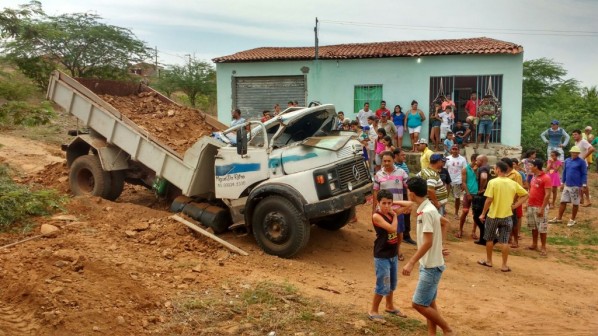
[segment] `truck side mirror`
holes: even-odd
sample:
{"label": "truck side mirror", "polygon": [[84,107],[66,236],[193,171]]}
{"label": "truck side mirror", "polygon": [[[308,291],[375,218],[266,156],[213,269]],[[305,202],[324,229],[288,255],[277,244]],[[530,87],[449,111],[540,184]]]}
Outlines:
{"label": "truck side mirror", "polygon": [[246,155],[247,153],[247,142],[248,144],[247,136],[247,132],[245,127],[242,127],[237,130],[236,136],[237,140],[236,146],[237,148],[237,154],[242,155]]}

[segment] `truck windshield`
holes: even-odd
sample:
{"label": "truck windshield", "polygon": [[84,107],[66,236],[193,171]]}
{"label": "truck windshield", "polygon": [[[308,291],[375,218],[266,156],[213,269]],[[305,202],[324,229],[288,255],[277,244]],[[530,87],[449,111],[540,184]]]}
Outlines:
{"label": "truck windshield", "polygon": [[[281,123],[274,123],[266,125],[269,143],[275,148],[285,146],[296,142],[300,142],[310,137],[317,136],[324,136],[328,135],[332,132],[335,113],[324,109],[309,114],[304,117],[297,120],[288,126],[275,138],[273,138],[279,130]],[[248,142],[252,146],[264,146],[263,132],[259,131],[260,125],[255,125],[252,129],[253,138]]]}

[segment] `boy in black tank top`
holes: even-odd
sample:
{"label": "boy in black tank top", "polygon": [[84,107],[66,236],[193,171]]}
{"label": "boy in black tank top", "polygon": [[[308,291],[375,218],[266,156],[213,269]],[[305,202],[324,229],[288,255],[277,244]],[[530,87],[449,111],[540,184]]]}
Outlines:
{"label": "boy in black tank top", "polygon": [[[387,190],[383,189],[377,192],[378,207],[372,216],[372,222],[376,234],[376,238],[374,244],[374,257],[376,277],[376,286],[371,309],[368,313],[369,319],[381,323],[385,322],[384,317],[378,313],[378,309],[383,297],[386,297],[385,313],[403,317],[407,316],[399,310],[395,308],[393,301],[393,294],[397,284],[398,276],[398,243],[399,237],[397,232],[398,226],[398,217],[403,213],[411,210],[411,202],[407,201],[397,201],[393,202],[393,194]],[[392,204],[401,206],[400,213],[395,213],[392,208]]]}

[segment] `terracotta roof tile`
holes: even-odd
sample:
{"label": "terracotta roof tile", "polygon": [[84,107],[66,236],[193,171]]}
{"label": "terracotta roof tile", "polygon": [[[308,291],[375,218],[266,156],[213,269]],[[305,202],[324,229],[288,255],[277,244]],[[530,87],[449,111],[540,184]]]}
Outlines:
{"label": "terracotta roof tile", "polygon": [[[319,47],[319,59],[348,59],[394,57],[411,57],[435,55],[480,54],[518,54],[523,52],[523,47],[514,43],[502,41],[484,37],[478,38],[419,41],[406,41],[363,43],[331,45]],[[308,60],[314,58],[314,47],[262,47],[239,52],[231,55],[214,58],[215,63],[298,60]]]}

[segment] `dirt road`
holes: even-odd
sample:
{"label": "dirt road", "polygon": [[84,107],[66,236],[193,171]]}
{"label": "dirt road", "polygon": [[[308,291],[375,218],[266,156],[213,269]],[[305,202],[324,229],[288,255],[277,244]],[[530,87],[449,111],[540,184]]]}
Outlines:
{"label": "dirt road", "polygon": [[[292,283],[305,295],[357,312],[366,312],[373,288],[372,244],[374,237],[370,222],[370,205],[358,208],[358,221],[334,233],[313,227],[310,243],[302,253],[290,260],[264,255],[250,236],[237,236],[230,232],[221,237],[251,253],[248,257],[237,256],[201,237],[195,237],[181,225],[167,218],[170,214],[159,205],[149,208],[153,195],[137,189],[128,189],[122,199],[114,203],[96,198],[73,198],[66,211],[76,217],[75,223],[54,219],[42,219],[62,228],[58,237],[32,241],[7,249],[0,249],[0,334],[85,335],[99,333],[126,335],[145,333],[164,334],[173,317],[172,302],[191,292],[198,293],[222,286],[235,287],[254,281],[269,280]],[[484,257],[484,249],[472,243],[471,239],[449,239],[447,246],[451,251],[440,287],[438,304],[446,319],[463,335],[596,335],[598,328],[598,265],[595,246],[584,247],[591,252],[574,255],[567,247],[549,246],[548,258],[540,258],[537,252],[518,249],[509,258],[512,273],[501,273],[497,267],[489,268],[477,265],[476,261]],[[58,154],[42,144],[19,138],[0,135],[0,156],[5,162],[27,174],[44,175],[44,165],[56,163]],[[399,287],[395,295],[397,305],[411,317],[424,321],[409,305],[418,276],[399,277]],[[598,212],[595,206],[583,212],[581,222],[596,229]],[[55,175],[66,168],[60,163],[45,169]],[[403,244],[402,249],[408,259],[415,251],[414,246]],[[6,243],[18,237],[2,234],[0,241]],[[557,233],[568,229],[562,227],[550,227]],[[330,316],[343,325],[343,316]],[[48,179],[50,186],[64,182]],[[523,237],[522,246],[529,244],[529,237]],[[325,330],[315,330],[316,334],[328,334]],[[341,294],[320,289],[333,289]]]}

